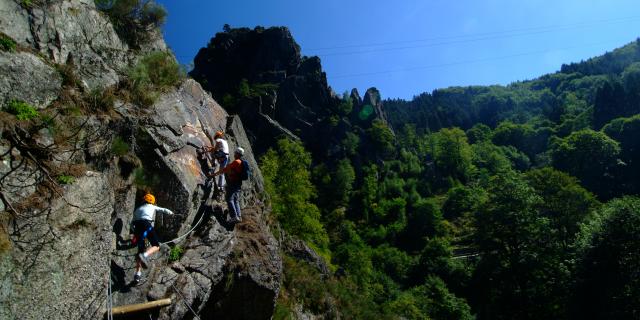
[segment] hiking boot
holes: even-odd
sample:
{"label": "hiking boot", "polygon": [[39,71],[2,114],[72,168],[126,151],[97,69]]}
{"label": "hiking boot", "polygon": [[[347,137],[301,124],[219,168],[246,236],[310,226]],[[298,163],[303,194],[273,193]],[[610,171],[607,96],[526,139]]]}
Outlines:
{"label": "hiking boot", "polygon": [[143,253],[139,253],[138,256],[139,259],[141,263],[143,268],[147,269],[149,264],[149,261],[147,257],[145,257]]}
{"label": "hiking boot", "polygon": [[136,275],[135,273],[134,278],[133,280],[134,284],[138,284],[141,280],[141,275],[137,274]]}

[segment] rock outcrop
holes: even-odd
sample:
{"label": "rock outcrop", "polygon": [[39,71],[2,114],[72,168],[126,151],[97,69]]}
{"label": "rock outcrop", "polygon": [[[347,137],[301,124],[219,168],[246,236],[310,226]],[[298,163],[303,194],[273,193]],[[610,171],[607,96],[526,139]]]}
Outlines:
{"label": "rock outcrop", "polygon": [[73,65],[76,72],[84,85],[89,89],[100,88],[116,84],[120,79],[120,75],[139,57],[141,53],[158,50],[166,50],[166,45],[158,35],[151,41],[147,43],[137,52],[131,51],[126,43],[119,38],[107,16],[97,10],[93,0],[29,1],[29,5],[23,6],[20,1],[8,0],[0,0],[0,7],[0,31],[12,37],[19,45],[45,57],[52,63],[61,64],[69,63]]}
{"label": "rock outcrop", "polygon": [[[2,112],[0,122],[3,133],[0,139],[2,214],[0,218],[0,319],[101,319],[109,309],[108,305],[118,306],[169,297],[174,303],[151,314],[157,319],[193,319],[192,309],[202,318],[271,319],[279,289],[282,266],[278,243],[271,234],[265,218],[270,212],[262,203],[263,179],[240,117],[229,115],[195,80],[185,80],[177,87],[164,91],[152,106],[145,109],[128,103],[118,95],[113,110],[70,116],[62,129],[72,131],[72,139],[63,142],[47,127],[22,129],[29,124],[18,122],[14,116]],[[162,40],[155,40],[133,52],[116,34],[109,20],[88,0],[35,1],[27,9],[15,1],[0,0],[0,30],[19,44],[17,52],[0,52],[0,105],[12,99],[21,99],[51,114],[63,104],[55,102],[67,94],[65,104],[72,103],[79,92],[112,86],[126,77],[125,72],[144,52],[167,48]],[[253,174],[243,186],[243,222],[234,226],[227,222],[225,204],[204,175],[208,169],[197,151],[201,146],[210,146],[212,133],[217,130],[225,130],[230,148],[242,145]],[[176,240],[163,246],[140,285],[132,285],[136,250],[129,241],[129,225],[134,208],[139,205],[145,188],[153,191],[160,206],[169,208],[179,214],[172,216],[158,215],[155,223],[161,241]],[[72,70],[81,83],[77,89],[64,88],[64,75],[57,68],[62,65]],[[116,140],[127,147],[121,152],[113,152]],[[65,169],[55,176],[49,168]],[[167,256],[175,247],[172,262]]]}
{"label": "rock outcrop", "polygon": [[26,102],[38,108],[43,108],[47,106],[57,98],[62,86],[62,80],[60,75],[56,69],[47,64],[40,58],[31,54],[25,53],[14,53],[0,52],[0,74],[2,74],[2,79],[0,79],[0,101],[8,101],[11,99],[18,99]]}
{"label": "rock outcrop", "polygon": [[84,319],[99,318],[104,314],[109,274],[108,264],[111,248],[112,235],[109,222],[115,199],[113,190],[110,185],[108,174],[88,171],[85,175],[64,190],[64,195],[55,201],[44,211],[34,209],[27,212],[28,216],[14,220],[12,239],[14,247],[10,254],[3,253],[0,262],[0,319]]}
{"label": "rock outcrop", "polygon": [[[155,190],[159,204],[171,208],[180,216],[158,216],[156,220],[157,229],[164,240],[179,238],[193,229],[193,234],[178,244],[184,249],[184,257],[173,263],[168,263],[167,257],[169,248],[165,247],[149,272],[146,283],[134,287],[130,285],[134,260],[131,256],[135,249],[117,250],[111,266],[115,278],[114,299],[115,305],[142,302],[171,296],[177,303],[161,311],[160,318],[179,319],[192,317],[191,311],[179,302],[182,301],[204,315],[224,314],[226,319],[270,319],[278,292],[281,267],[278,245],[264,222],[265,209],[260,200],[263,184],[261,174],[239,118],[230,116],[193,80],[187,80],[179,89],[162,97],[149,111],[153,116],[139,119],[138,127],[148,128],[149,139],[156,148],[141,147],[139,157],[153,166],[146,169],[159,173],[161,182]],[[219,200],[210,199],[211,193],[197,157],[197,148],[211,143],[209,138],[216,130],[225,130],[231,150],[237,146],[245,148],[245,157],[252,167],[252,178],[243,187],[243,222],[234,227],[227,223],[224,213],[226,205]],[[128,233],[126,225],[139,197],[129,197],[128,207],[114,218],[113,225],[124,225],[119,234],[122,241]],[[118,108],[127,119],[130,108],[122,106]],[[127,252],[126,257],[118,257],[117,252]]]}
{"label": "rock outcrop", "polygon": [[[231,29],[216,34],[207,47],[201,49],[194,60],[194,68],[190,74],[214,95],[215,99],[229,101],[224,107],[232,114],[238,113],[245,122],[249,136],[258,154],[262,154],[281,137],[301,139],[317,160],[322,160],[336,152],[326,147],[339,144],[347,132],[353,131],[353,125],[369,125],[373,119],[381,119],[387,123],[378,91],[373,88],[368,90],[363,103],[358,96],[352,110],[340,110],[341,98],[336,95],[328,84],[319,57],[303,57],[300,53],[300,49],[287,28],[283,27],[264,28],[258,27],[252,30],[247,28]],[[344,112],[351,112],[349,116]]]}

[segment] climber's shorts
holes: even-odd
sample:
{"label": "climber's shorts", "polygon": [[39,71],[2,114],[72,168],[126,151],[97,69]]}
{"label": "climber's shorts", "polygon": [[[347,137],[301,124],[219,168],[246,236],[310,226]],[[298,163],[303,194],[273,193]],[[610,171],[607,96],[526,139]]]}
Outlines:
{"label": "climber's shorts", "polygon": [[159,246],[159,241],[155,231],[150,221],[146,220],[135,220],[133,224],[134,233],[136,238],[136,244],[138,248],[138,253],[142,253],[146,250],[144,238],[148,239],[152,247],[153,246]]}

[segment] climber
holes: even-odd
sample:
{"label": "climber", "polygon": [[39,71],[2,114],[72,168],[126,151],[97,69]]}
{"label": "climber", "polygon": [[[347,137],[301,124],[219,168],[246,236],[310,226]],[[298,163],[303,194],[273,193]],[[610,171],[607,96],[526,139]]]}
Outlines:
{"label": "climber", "polygon": [[231,223],[237,223],[241,221],[241,213],[239,200],[242,182],[244,179],[243,174],[249,168],[243,168],[247,162],[242,159],[244,155],[244,148],[238,147],[234,153],[235,160],[228,165],[222,168],[213,174],[213,177],[224,173],[227,177],[227,180],[225,196],[231,217]]}
{"label": "climber", "polygon": [[[224,167],[228,164],[229,158],[229,149],[227,141],[223,139],[224,133],[221,131],[217,131],[214,136],[214,146],[206,148],[208,152],[210,152],[217,163],[219,169]],[[216,181],[216,187],[219,195],[223,190],[225,185],[225,177],[221,174]]]}
{"label": "climber", "polygon": [[[143,198],[146,203],[137,208],[134,213],[132,224],[132,229],[134,237],[132,242],[137,242],[138,252],[136,263],[136,271],[134,277],[134,282],[137,283],[141,280],[141,267],[147,268],[149,265],[149,257],[153,254],[159,251],[159,247],[160,243],[153,227],[156,212],[172,215],[174,214],[171,210],[161,207],[155,206],[155,198],[152,194],[148,193]],[[151,247],[145,250],[145,238],[149,240]]]}

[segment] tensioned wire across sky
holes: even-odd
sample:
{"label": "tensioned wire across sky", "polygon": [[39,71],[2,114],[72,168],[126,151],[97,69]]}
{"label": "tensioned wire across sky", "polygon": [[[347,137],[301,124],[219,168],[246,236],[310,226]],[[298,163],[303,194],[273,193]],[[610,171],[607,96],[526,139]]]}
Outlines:
{"label": "tensioned wire across sky", "polygon": [[361,1],[329,0],[322,1],[264,0],[213,1],[195,0],[157,0],[170,12],[164,29],[165,37],[181,63],[189,64],[197,52],[227,23],[233,27],[288,26],[305,55],[320,57],[331,87],[339,93],[355,87],[362,91],[369,87],[377,87],[385,98],[409,98],[423,92],[450,86],[508,84],[515,81],[531,79],[558,70],[563,63],[577,62],[599,55],[633,41],[640,36],[640,6],[636,0],[557,0],[553,1],[462,0],[458,1],[434,0]]}

